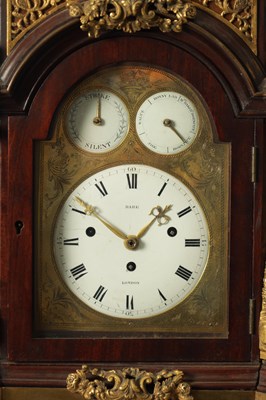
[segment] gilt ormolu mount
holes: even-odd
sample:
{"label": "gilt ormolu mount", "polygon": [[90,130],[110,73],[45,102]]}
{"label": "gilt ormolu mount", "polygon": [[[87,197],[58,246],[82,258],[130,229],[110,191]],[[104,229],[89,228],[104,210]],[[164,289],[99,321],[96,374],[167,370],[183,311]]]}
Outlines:
{"label": "gilt ormolu mount", "polygon": [[179,1],[138,0],[136,1],[127,0],[123,1],[115,0],[111,0],[85,1],[81,2],[77,0],[68,0],[67,3],[71,17],[80,17],[81,29],[88,32],[88,36],[98,38],[102,32],[109,30],[123,30],[124,32],[131,33],[139,31],[143,29],[158,28],[163,32],[171,32],[169,31],[180,32],[182,29],[182,25],[190,19],[194,18],[196,14],[196,9],[191,2]]}
{"label": "gilt ormolu mount", "polygon": [[173,371],[169,371],[163,370],[156,373],[141,371],[135,368],[126,368],[119,370],[106,371],[98,369],[91,369],[87,366],[83,364],[82,369],[68,375],[67,380],[67,388],[70,392],[78,394],[87,400],[120,400],[124,399],[133,400],[194,400],[190,393],[190,386],[182,380],[183,376],[182,372],[177,370]]}

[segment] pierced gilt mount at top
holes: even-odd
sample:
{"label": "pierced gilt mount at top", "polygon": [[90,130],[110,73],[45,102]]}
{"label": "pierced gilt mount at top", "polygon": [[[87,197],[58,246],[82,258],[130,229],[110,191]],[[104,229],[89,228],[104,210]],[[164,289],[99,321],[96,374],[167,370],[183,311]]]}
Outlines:
{"label": "pierced gilt mount at top", "polygon": [[125,399],[130,400],[194,400],[190,393],[190,385],[182,380],[183,376],[183,372],[178,370],[170,371],[165,370],[155,373],[149,372],[135,368],[124,368],[120,370],[113,370],[107,371],[99,369],[89,369],[88,365],[83,365],[82,369],[68,375],[67,380],[67,388],[70,392],[78,394],[87,400],[121,400]]}
{"label": "pierced gilt mount at top", "polygon": [[127,33],[133,33],[145,29],[158,28],[163,32],[169,32],[171,31],[178,32],[182,31],[182,26],[190,19],[194,18],[196,14],[196,8],[190,1],[180,0],[67,0],[66,4],[69,10],[70,16],[75,17],[79,17],[81,24],[81,29],[88,32],[88,36],[92,38],[97,38],[103,33],[108,30],[122,30]]}

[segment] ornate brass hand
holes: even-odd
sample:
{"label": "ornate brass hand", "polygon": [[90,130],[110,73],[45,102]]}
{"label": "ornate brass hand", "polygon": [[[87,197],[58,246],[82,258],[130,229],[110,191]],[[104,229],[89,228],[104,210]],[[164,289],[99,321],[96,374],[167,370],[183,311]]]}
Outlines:
{"label": "ornate brass hand", "polygon": [[153,207],[149,214],[149,215],[153,215],[154,217],[151,221],[140,230],[136,236],[137,239],[139,239],[145,235],[146,233],[156,220],[158,221],[158,226],[166,224],[169,222],[170,218],[169,216],[165,215],[168,211],[170,211],[172,207],[172,205],[167,205],[163,210],[162,207],[159,206]]}
{"label": "ornate brass hand", "polygon": [[78,197],[76,196],[75,198],[79,204],[83,207],[87,215],[92,215],[98,219],[101,222],[111,231],[117,236],[122,239],[125,240],[129,239],[127,238],[129,237],[120,230],[110,223],[101,217],[97,212],[93,206],[88,204]]}
{"label": "ornate brass hand", "polygon": [[170,119],[163,119],[165,120],[163,122],[164,126],[168,127],[181,139],[183,143],[186,143],[186,141],[182,135],[178,132],[174,125],[174,122]]}
{"label": "ornate brass hand", "polygon": [[156,220],[158,221],[158,225],[163,225],[169,222],[170,217],[165,215],[172,207],[172,205],[168,205],[163,209],[159,206],[153,208],[149,214],[155,216],[152,220],[139,231],[137,235],[127,235],[119,229],[112,224],[107,221],[99,215],[93,206],[87,203],[81,199],[77,196],[75,196],[76,201],[83,207],[87,215],[92,215],[98,219],[101,222],[111,231],[120,238],[124,240],[124,244],[126,248],[130,250],[134,250],[138,247],[139,243],[139,239],[143,237]]}

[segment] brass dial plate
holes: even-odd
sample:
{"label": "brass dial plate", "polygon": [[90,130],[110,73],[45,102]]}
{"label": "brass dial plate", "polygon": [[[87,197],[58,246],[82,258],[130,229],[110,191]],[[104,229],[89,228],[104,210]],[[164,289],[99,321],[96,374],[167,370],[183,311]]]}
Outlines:
{"label": "brass dial plate", "polygon": [[[227,285],[228,267],[230,145],[218,143],[214,125],[205,103],[197,91],[181,78],[164,71],[142,65],[131,65],[125,64],[100,71],[81,82],[63,102],[56,117],[51,134],[51,140],[39,142],[36,146],[36,161],[37,159],[35,226],[36,237],[35,270],[35,330],[48,335],[54,333],[73,336],[81,332],[83,336],[162,337],[227,337],[228,329],[228,289]],[[101,314],[85,305],[68,290],[58,271],[53,252],[53,238],[54,224],[62,204],[73,190],[86,178],[104,169],[129,163],[149,165],[169,173],[184,183],[192,192],[204,211],[210,231],[210,244],[208,261],[203,275],[194,291],[179,304],[168,311],[149,318],[132,320],[115,318]],[[123,141],[115,148],[107,153],[92,153],[78,148],[68,139],[66,131],[66,117],[69,106],[79,94],[96,87],[100,87],[121,97],[129,113],[129,130]],[[142,103],[151,93],[167,91],[179,93],[189,99],[193,104],[198,116],[198,125],[196,137],[189,146],[176,154],[161,154],[144,145],[139,139],[136,130],[136,115]]]}

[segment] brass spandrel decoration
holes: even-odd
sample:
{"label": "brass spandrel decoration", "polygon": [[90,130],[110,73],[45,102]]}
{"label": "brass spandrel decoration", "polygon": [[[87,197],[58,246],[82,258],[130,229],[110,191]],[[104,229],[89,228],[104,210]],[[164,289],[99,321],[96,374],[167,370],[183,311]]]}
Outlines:
{"label": "brass spandrel decoration", "polygon": [[67,0],[67,5],[71,16],[80,18],[81,25],[81,29],[88,32],[89,37],[97,38],[102,33],[109,30],[122,30],[127,33],[133,33],[143,29],[158,28],[163,32],[171,32],[169,31],[180,32],[182,29],[182,25],[190,19],[194,18],[196,14],[196,9],[189,1],[163,0],[138,0],[134,1],[130,0],[93,0],[87,1],[71,0]]}
{"label": "brass spandrel decoration", "polygon": [[238,33],[238,34],[256,54],[257,42],[257,0],[193,0],[192,3],[210,13],[224,22]]}
{"label": "brass spandrel decoration", "polygon": [[30,30],[50,15],[55,12],[62,8],[65,4],[65,0],[36,0],[32,1],[14,0],[7,0],[7,30],[8,28],[7,37],[7,44],[8,52],[12,49],[19,40]]}
{"label": "brass spandrel decoration", "polygon": [[124,368],[120,370],[113,370],[107,371],[99,369],[89,369],[88,365],[83,365],[82,369],[68,375],[67,380],[67,388],[70,392],[78,394],[87,400],[120,400],[124,399],[131,400],[193,400],[193,398],[190,394],[191,389],[189,384],[183,381],[183,372],[178,370],[169,371],[163,370],[159,372],[155,373],[145,371],[134,368]]}
{"label": "brass spandrel decoration", "polygon": [[[112,3],[115,11],[110,20],[118,18],[118,20],[109,24],[110,29],[117,29],[116,23],[121,25],[120,29],[136,31],[142,29],[148,29],[149,27],[158,26],[156,20],[161,19],[160,25],[163,31],[167,31],[177,29],[182,29],[182,24],[187,22],[187,20],[196,14],[196,8],[200,8],[218,18],[225,23],[238,34],[255,53],[257,49],[257,0],[193,0],[189,2],[173,0],[174,1],[138,0],[134,0],[134,11],[128,6],[129,0],[125,1],[114,0]],[[96,34],[100,32],[103,28],[102,24],[106,24],[104,14],[104,6],[109,0],[93,0],[89,1],[75,0],[36,0],[33,2],[27,2],[20,0],[7,0],[7,45],[8,53],[26,33],[54,13],[68,6],[71,16],[82,18],[83,6],[88,14],[84,14],[82,25],[86,26],[91,23],[90,18],[95,19],[94,24],[99,25],[93,28]],[[166,9],[166,15],[159,15],[165,11],[164,3],[169,3]],[[127,18],[134,19],[126,24]],[[144,12],[144,16],[137,14]],[[177,18],[174,16],[177,12]],[[177,22],[172,22],[176,19]]]}
{"label": "brass spandrel decoration", "polygon": [[262,294],[262,307],[260,315],[259,330],[259,339],[260,357],[261,359],[266,360],[266,265],[265,265]]}

